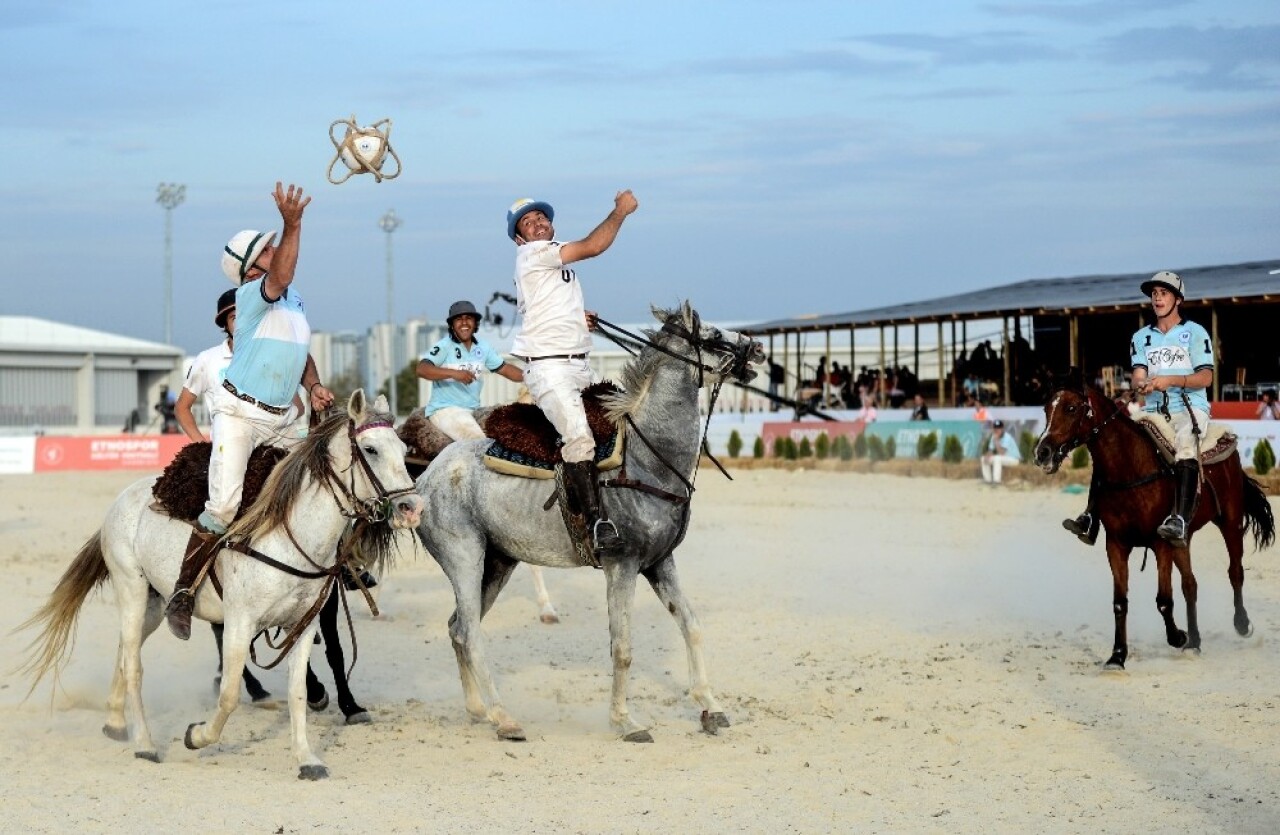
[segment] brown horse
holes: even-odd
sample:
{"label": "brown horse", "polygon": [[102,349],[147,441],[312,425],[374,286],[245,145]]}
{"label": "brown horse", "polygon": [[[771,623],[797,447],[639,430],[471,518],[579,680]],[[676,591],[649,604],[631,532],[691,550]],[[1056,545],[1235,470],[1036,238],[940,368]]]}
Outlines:
{"label": "brown horse", "polygon": [[[1128,653],[1126,620],[1128,607],[1129,555],[1135,547],[1149,548],[1155,552],[1158,575],[1157,607],[1163,619],[1169,646],[1199,653],[1200,641],[1196,612],[1197,584],[1191,566],[1190,547],[1177,547],[1156,535],[1156,529],[1172,507],[1174,495],[1173,470],[1164,460],[1145,429],[1129,416],[1127,409],[1090,386],[1079,384],[1055,388],[1046,404],[1046,426],[1035,448],[1035,463],[1048,473],[1054,473],[1066,456],[1079,446],[1088,446],[1094,468],[1092,500],[1106,533],[1106,550],[1113,577],[1114,648],[1105,668],[1123,670]],[[1212,521],[1222,533],[1229,555],[1228,575],[1234,592],[1234,627],[1242,637],[1253,633],[1242,599],[1244,534],[1251,529],[1257,550],[1270,546],[1276,537],[1272,509],[1260,485],[1244,473],[1237,450],[1228,457],[1203,467],[1199,500],[1188,526],[1188,544],[1194,532]],[[1177,565],[1187,610],[1187,632],[1178,628],[1174,619],[1170,569]]]}

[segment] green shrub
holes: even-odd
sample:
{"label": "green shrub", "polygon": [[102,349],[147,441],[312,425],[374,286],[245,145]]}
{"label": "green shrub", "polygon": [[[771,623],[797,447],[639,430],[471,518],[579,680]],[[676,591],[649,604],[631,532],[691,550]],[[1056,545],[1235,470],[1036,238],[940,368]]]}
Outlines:
{"label": "green shrub", "polygon": [[853,445],[847,435],[839,435],[836,439],[833,445],[833,454],[843,461],[850,461],[853,457]]}
{"label": "green shrub", "polygon": [[1023,430],[1018,437],[1018,446],[1022,462],[1031,462],[1034,458],[1034,449],[1036,442],[1035,436],[1027,430]]}
{"label": "green shrub", "polygon": [[787,460],[797,460],[797,448],[794,439],[788,436],[784,439],[783,450],[783,457]]}
{"label": "green shrub", "polygon": [[814,448],[814,454],[817,459],[822,460],[829,457],[830,449],[830,440],[827,434],[824,432],[819,434],[815,441]]}
{"label": "green shrub", "polygon": [[738,458],[743,446],[743,440],[737,429],[733,429],[729,437],[727,444],[728,455],[732,459]]}
{"label": "green shrub", "polygon": [[868,458],[872,461],[882,461],[887,459],[886,450],[884,441],[880,436],[872,435],[867,440],[867,450]]}
{"label": "green shrub", "polygon": [[886,459],[892,459],[897,456],[896,441],[895,437],[891,436],[885,440],[885,447]]}
{"label": "green shrub", "polygon": [[957,436],[949,434],[944,438],[942,448],[941,456],[944,461],[951,463],[960,463],[964,457],[963,445]]}
{"label": "green shrub", "polygon": [[868,444],[865,432],[857,435],[852,443],[852,447],[853,457],[859,459],[865,458],[867,455]]}
{"label": "green shrub", "polygon": [[1076,448],[1071,455],[1071,469],[1082,469],[1088,466],[1089,460],[1089,453],[1087,447],[1083,446]]}
{"label": "green shrub", "polygon": [[763,459],[765,452],[765,445],[762,437],[757,436],[753,445],[753,458],[758,459]]}
{"label": "green shrub", "polygon": [[787,438],[783,436],[779,436],[774,439],[772,456],[779,459],[785,458],[786,444]]}
{"label": "green shrub", "polygon": [[936,431],[921,435],[917,438],[916,453],[917,459],[922,460],[927,460],[932,458],[938,450],[938,434]]}
{"label": "green shrub", "polygon": [[801,437],[801,440],[798,449],[798,456],[801,458],[808,458],[813,456],[813,449],[807,436]]}
{"label": "green shrub", "polygon": [[1253,462],[1255,473],[1259,475],[1265,475],[1273,469],[1276,462],[1275,453],[1268,440],[1264,438],[1259,440],[1253,451]]}

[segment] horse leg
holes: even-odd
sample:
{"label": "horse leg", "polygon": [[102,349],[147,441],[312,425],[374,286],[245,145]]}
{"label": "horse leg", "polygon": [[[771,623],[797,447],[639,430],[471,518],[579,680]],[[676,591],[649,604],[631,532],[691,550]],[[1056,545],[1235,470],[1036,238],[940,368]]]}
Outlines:
{"label": "horse leg", "polygon": [[328,768],[314,753],[310,747],[306,731],[306,726],[308,707],[306,695],[306,680],[310,657],[318,624],[314,620],[294,647],[289,658],[289,710],[293,752],[299,765],[299,779],[316,780],[327,778],[329,774]]}
{"label": "horse leg", "polygon": [[141,688],[142,673],[141,648],[146,639],[158,626],[163,616],[163,600],[157,595],[153,595],[147,582],[141,575],[126,581],[116,580],[115,585],[121,620],[121,633],[117,674],[121,678],[118,684],[114,677],[108,702],[109,717],[103,733],[114,739],[121,739],[118,714],[113,705],[118,704],[122,690],[125,710],[130,718],[127,727],[133,731],[131,735],[135,757],[159,763],[159,757],[150,733],[142,701]]}
{"label": "horse leg", "polygon": [[540,608],[540,621],[545,624],[555,624],[560,622],[559,616],[552,604],[545,582],[542,567],[530,564],[529,568],[533,579],[537,601]]}
{"label": "horse leg", "polygon": [[[372,722],[372,718],[368,711],[357,703],[350,689],[346,674],[345,661],[338,628],[339,594],[335,588],[319,613],[319,627],[323,641],[326,659],[333,676],[338,697],[338,704],[344,715],[347,725]],[[310,685],[315,676],[308,664],[308,692],[310,695]]]}
{"label": "horse leg", "polygon": [[1193,570],[1189,547],[1172,549],[1172,559],[1180,574],[1182,592],[1186,606],[1187,618],[1187,631],[1184,636],[1184,642],[1181,647],[1184,651],[1199,654],[1201,645],[1197,614],[1198,586]]}
{"label": "horse leg", "polygon": [[703,710],[703,726],[708,733],[715,734],[718,728],[727,727],[731,724],[714,694],[709,683],[704,660],[702,630],[700,624],[679,583],[673,555],[669,555],[662,560],[642,572],[664,606],[674,617],[685,639],[689,672],[690,694]]}
{"label": "horse leg", "polygon": [[[243,672],[243,676],[245,687],[253,702],[257,703],[270,700],[272,696],[246,666]],[[211,623],[210,626],[213,633],[218,654],[218,665],[214,683],[215,690],[219,690],[221,682],[223,661],[223,625],[219,623]]]}
{"label": "horse leg", "polygon": [[[473,560],[470,556],[458,561],[437,558],[454,587],[456,608],[449,621],[449,632],[457,660],[468,714],[476,721],[487,721],[495,727],[499,738],[522,742],[526,737],[522,727],[505,710],[486,660],[484,638],[480,625],[482,619],[511,575],[517,563],[509,557],[493,549],[488,549],[481,560]],[[479,543],[463,543],[462,548],[485,547]],[[476,569],[480,569],[481,577],[475,577]]]}
{"label": "horse leg", "polygon": [[1245,520],[1242,514],[1238,512],[1234,514],[1227,513],[1215,521],[1221,532],[1227,548],[1229,558],[1228,575],[1233,591],[1234,617],[1234,626],[1238,634],[1245,638],[1253,634],[1253,628],[1243,602],[1242,590],[1244,579],[1243,565]]}
{"label": "horse leg", "polygon": [[1106,545],[1108,558],[1113,578],[1113,612],[1115,620],[1115,630],[1112,654],[1103,667],[1108,670],[1123,670],[1128,654],[1127,636],[1128,582],[1129,567],[1128,562],[1130,549],[1113,540],[1108,536]]}
{"label": "horse leg", "polygon": [[489,722],[488,710],[481,692],[480,685],[472,668],[469,658],[458,641],[462,629],[457,625],[460,617],[456,608],[448,623],[448,629],[459,668],[460,680],[463,690],[465,709],[473,722]]}
{"label": "horse leg", "polygon": [[613,678],[610,711],[611,726],[628,742],[652,742],[653,738],[649,730],[637,723],[630,715],[627,703],[627,696],[632,655],[630,624],[634,598],[637,572],[635,563],[628,560],[607,562],[605,566]]}
{"label": "horse leg", "polygon": [[1188,634],[1177,627],[1174,612],[1171,576],[1176,548],[1170,544],[1159,542],[1155,546],[1158,581],[1156,604],[1165,626],[1167,643],[1172,647],[1179,648],[1186,646]]}
{"label": "horse leg", "polygon": [[227,720],[239,704],[239,691],[253,633],[248,617],[243,617],[224,621],[224,670],[214,714],[207,724],[202,722],[189,725],[184,737],[184,743],[188,749],[197,750],[217,742],[220,738]]}

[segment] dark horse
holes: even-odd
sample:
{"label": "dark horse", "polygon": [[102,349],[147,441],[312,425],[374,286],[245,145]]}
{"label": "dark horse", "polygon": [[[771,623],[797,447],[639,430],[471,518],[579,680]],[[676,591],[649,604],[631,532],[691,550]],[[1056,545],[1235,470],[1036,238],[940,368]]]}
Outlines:
{"label": "dark horse", "polygon": [[[1123,670],[1128,653],[1126,620],[1128,607],[1129,555],[1135,547],[1149,548],[1155,552],[1158,575],[1157,607],[1163,619],[1169,646],[1199,653],[1201,643],[1196,614],[1197,588],[1188,547],[1177,547],[1156,535],[1156,529],[1174,502],[1173,469],[1166,463],[1145,428],[1131,418],[1126,407],[1111,400],[1094,387],[1070,383],[1051,392],[1046,408],[1046,426],[1035,448],[1035,463],[1051,474],[1077,446],[1088,447],[1094,467],[1093,499],[1106,534],[1106,550],[1113,577],[1114,648],[1105,668]],[[1193,533],[1212,521],[1221,531],[1229,554],[1228,575],[1233,589],[1235,630],[1243,637],[1253,633],[1242,599],[1244,534],[1251,530],[1256,549],[1266,548],[1274,542],[1275,530],[1271,506],[1261,487],[1243,472],[1238,451],[1233,450],[1228,457],[1203,467],[1199,501],[1188,527],[1188,544]],[[1178,628],[1174,619],[1170,569],[1177,565],[1187,610],[1187,632]]]}

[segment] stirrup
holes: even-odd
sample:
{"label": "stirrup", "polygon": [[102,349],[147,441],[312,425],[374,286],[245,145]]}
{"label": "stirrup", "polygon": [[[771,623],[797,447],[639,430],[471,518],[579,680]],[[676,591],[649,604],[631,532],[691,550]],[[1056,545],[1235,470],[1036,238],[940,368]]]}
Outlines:
{"label": "stirrup", "polygon": [[596,553],[605,553],[614,551],[624,546],[624,543],[620,536],[616,524],[611,520],[602,518],[596,521],[592,531],[592,539]]}
{"label": "stirrup", "polygon": [[1170,514],[1156,530],[1157,535],[1175,545],[1184,547],[1188,544],[1186,539],[1187,529],[1186,521],[1180,515]]}

